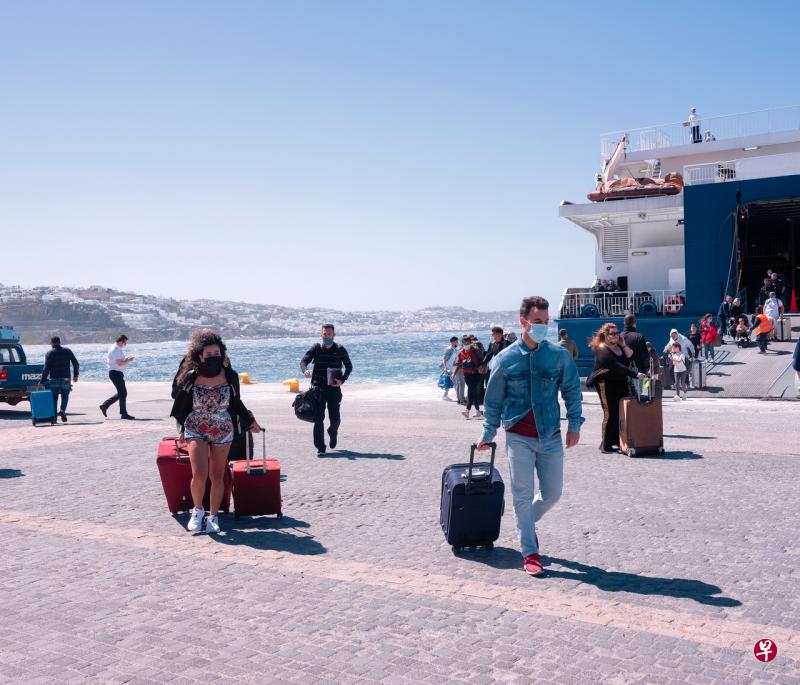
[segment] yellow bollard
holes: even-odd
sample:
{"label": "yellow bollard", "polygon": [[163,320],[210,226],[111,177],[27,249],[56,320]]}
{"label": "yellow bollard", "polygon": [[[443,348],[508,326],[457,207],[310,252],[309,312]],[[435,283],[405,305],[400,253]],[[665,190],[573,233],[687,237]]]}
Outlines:
{"label": "yellow bollard", "polygon": [[288,386],[288,391],[293,393],[299,392],[299,380],[295,378],[293,379],[288,379],[283,381],[282,384]]}
{"label": "yellow bollard", "polygon": [[239,374],[240,380],[242,384],[251,384],[250,375],[250,374],[246,372],[243,372]]}

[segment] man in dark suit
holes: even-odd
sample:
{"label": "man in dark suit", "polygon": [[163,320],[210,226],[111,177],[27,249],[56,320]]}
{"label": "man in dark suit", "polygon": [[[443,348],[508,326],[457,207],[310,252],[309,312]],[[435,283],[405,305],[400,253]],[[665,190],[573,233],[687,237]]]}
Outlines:
{"label": "man in dark suit", "polygon": [[650,357],[646,347],[646,342],[643,336],[637,332],[637,322],[636,317],[632,314],[627,314],[624,319],[624,328],[622,336],[625,343],[633,352],[632,360],[639,372],[647,374],[650,369]]}

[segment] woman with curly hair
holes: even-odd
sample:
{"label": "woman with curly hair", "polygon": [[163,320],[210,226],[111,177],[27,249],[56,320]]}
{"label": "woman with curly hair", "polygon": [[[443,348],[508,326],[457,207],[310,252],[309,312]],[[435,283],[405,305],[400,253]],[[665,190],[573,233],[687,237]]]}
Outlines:
{"label": "woman with curly hair", "polygon": [[193,533],[201,528],[204,516],[203,501],[207,479],[211,479],[210,508],[206,522],[206,533],[219,533],[218,511],[224,492],[224,471],[227,466],[228,454],[237,429],[260,432],[261,428],[241,401],[238,375],[231,369],[226,347],[219,335],[210,329],[194,331],[185,356],[175,380],[174,396],[175,400],[171,414],[181,426],[181,438],[187,441],[192,472],[191,491],[194,506],[187,529]]}
{"label": "woman with curly hair", "polygon": [[594,370],[587,379],[587,387],[596,387],[604,414],[600,452],[609,453],[618,451],[619,441],[619,401],[629,395],[628,378],[644,378],[645,374],[630,368],[630,362],[633,352],[625,343],[616,324],[606,322],[595,334],[589,345],[595,352],[595,361]]}

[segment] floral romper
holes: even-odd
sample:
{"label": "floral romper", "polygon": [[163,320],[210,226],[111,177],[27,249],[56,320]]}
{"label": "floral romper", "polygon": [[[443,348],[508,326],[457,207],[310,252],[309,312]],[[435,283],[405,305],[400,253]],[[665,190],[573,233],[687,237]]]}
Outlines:
{"label": "floral romper", "polygon": [[229,444],[233,441],[234,433],[233,423],[228,410],[230,403],[230,387],[227,383],[214,387],[199,385],[194,385],[193,392],[193,408],[186,419],[184,428],[186,440],[198,440],[207,442],[211,444]]}

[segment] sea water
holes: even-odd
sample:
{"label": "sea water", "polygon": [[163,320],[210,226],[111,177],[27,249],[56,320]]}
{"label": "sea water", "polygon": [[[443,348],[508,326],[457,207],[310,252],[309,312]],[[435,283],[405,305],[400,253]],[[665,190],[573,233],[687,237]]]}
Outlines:
{"label": "sea water", "polygon": [[[451,333],[401,333],[336,337],[337,342],[346,348],[353,364],[354,369],[348,383],[393,383],[436,382],[440,373],[439,364],[451,335],[464,335],[463,331]],[[301,358],[320,339],[316,337],[301,338],[232,339],[226,342],[233,368],[238,372],[248,372],[253,380],[263,382],[276,382],[301,376],[299,365]],[[130,339],[125,353],[136,358],[124,371],[127,381],[171,381],[186,350],[187,341],[140,343]],[[80,365],[80,379],[85,380],[108,380],[106,356],[111,344],[73,344],[67,346],[75,353]],[[39,345],[25,345],[28,363],[42,363],[49,346]],[[476,334],[486,348],[492,338],[486,331],[468,332]],[[552,326],[547,338],[556,340],[556,330]]]}

